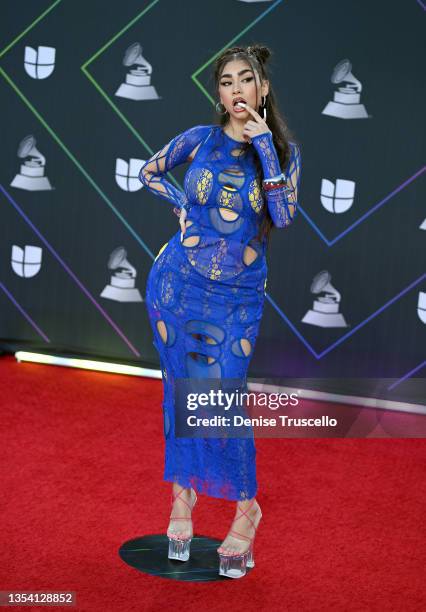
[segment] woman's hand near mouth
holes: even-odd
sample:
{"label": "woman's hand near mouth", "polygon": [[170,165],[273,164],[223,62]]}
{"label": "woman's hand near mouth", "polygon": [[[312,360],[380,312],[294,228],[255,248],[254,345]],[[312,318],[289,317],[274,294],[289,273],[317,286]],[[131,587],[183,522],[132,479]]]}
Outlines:
{"label": "woman's hand near mouth", "polygon": [[271,131],[267,125],[265,120],[250,106],[246,103],[244,103],[244,107],[252,116],[255,120],[249,120],[245,123],[243,131],[243,137],[250,142],[253,137],[264,134],[271,133]]}

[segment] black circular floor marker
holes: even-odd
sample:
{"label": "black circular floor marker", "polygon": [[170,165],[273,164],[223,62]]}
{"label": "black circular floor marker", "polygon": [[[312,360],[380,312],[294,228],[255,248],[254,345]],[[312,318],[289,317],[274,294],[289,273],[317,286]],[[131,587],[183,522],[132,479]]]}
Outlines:
{"label": "black circular floor marker", "polygon": [[[219,575],[219,557],[216,549],[221,545],[221,540],[202,536],[194,535],[191,542],[189,560],[185,562],[168,559],[168,539],[165,534],[149,535],[133,539],[126,542],[119,548],[119,555],[124,562],[142,572],[167,579],[200,582],[223,580],[231,581],[231,579]],[[252,570],[248,567],[247,574]]]}

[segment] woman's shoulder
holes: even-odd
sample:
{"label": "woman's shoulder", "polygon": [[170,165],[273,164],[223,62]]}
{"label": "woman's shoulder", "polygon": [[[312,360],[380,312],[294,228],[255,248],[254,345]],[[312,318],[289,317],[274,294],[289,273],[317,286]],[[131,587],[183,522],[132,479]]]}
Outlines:
{"label": "woman's shoulder", "polygon": [[300,150],[300,144],[294,141],[289,141],[289,145],[291,149],[295,151]]}
{"label": "woman's shoulder", "polygon": [[207,134],[215,128],[216,126],[212,124],[201,124],[190,127],[184,133],[191,136],[196,136],[200,135]]}
{"label": "woman's shoulder", "polygon": [[215,126],[211,125],[201,124],[188,129],[185,133],[186,137],[185,139],[190,150],[188,157],[188,161],[192,161],[199,148],[211,135]]}
{"label": "woman's shoulder", "polygon": [[176,136],[174,140],[180,146],[191,147],[195,147],[199,143],[205,140],[209,135],[211,131],[214,126],[210,125],[200,124],[191,127],[185,130]]}
{"label": "woman's shoulder", "polygon": [[295,159],[299,164],[301,160],[301,148],[300,144],[293,141],[289,141],[289,144],[291,153],[291,157]]}

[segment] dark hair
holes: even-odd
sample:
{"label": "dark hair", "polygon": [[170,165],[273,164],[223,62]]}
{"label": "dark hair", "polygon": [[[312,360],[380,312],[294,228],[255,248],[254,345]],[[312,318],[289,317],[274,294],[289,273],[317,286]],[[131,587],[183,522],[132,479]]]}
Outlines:
{"label": "dark hair", "polygon": [[[266,99],[267,124],[272,133],[274,143],[282,171],[286,169],[290,156],[290,148],[289,141],[295,141],[293,134],[289,129],[283,115],[279,111],[276,99],[265,64],[271,55],[270,48],[260,44],[255,44],[247,47],[232,47],[225,50],[216,58],[214,73],[216,97],[218,97],[220,78],[226,63],[235,60],[244,60],[251,66],[252,70],[257,72],[262,83],[265,79],[269,81],[269,92]],[[260,226],[257,238],[261,241],[264,235],[269,242],[270,233],[273,227],[273,222],[268,208],[266,205],[265,213]],[[256,154],[255,159],[257,174],[260,185],[263,178],[263,169],[259,158]],[[220,124],[223,128],[229,121],[229,117],[220,114]],[[250,143],[244,143],[242,148],[250,148]],[[263,110],[256,109],[262,117]]]}

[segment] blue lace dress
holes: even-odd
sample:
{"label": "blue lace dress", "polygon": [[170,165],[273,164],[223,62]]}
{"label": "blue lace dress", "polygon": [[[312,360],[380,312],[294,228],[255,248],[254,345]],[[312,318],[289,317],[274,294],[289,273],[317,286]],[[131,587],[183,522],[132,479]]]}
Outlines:
{"label": "blue lace dress", "polygon": [[[178,483],[214,497],[236,500],[250,499],[256,495],[257,488],[255,460],[256,450],[253,438],[175,438],[174,387],[177,378],[232,378],[245,379],[256,341],[263,310],[267,271],[265,239],[260,242],[256,237],[267,205],[275,226],[286,228],[296,215],[301,166],[299,148],[292,142],[289,161],[285,172],[288,188],[282,187],[263,193],[261,183],[256,175],[255,155],[260,156],[264,179],[282,173],[271,134],[255,135],[249,148],[226,134],[219,125],[200,125],[191,128],[175,137],[142,166],[139,177],[146,189],[163,198],[175,207],[187,206],[186,232],[182,238],[180,228],[160,250],[148,275],[146,290],[146,304],[162,369],[165,448],[164,480]],[[192,152],[191,161],[184,178],[184,192],[176,188],[166,179],[166,173],[175,166],[187,162]]]}

